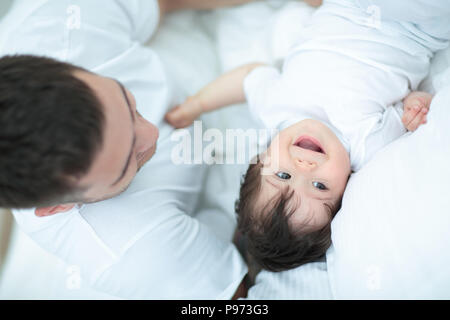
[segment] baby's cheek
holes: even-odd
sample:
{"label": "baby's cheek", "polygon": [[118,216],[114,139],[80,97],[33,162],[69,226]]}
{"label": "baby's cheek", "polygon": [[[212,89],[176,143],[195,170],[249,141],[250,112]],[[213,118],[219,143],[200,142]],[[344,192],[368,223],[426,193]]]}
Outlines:
{"label": "baby's cheek", "polygon": [[330,189],[334,189],[332,191],[337,195],[335,196],[340,196],[343,194],[347,184],[349,178],[350,172],[349,168],[348,168],[347,164],[336,164],[331,168],[332,174],[330,174],[330,180],[332,185],[328,188]]}

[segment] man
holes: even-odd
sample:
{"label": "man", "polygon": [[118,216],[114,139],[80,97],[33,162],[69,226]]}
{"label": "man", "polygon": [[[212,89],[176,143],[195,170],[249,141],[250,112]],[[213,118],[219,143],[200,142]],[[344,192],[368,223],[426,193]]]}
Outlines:
{"label": "man", "polygon": [[248,2],[248,0],[224,0],[211,2],[207,0],[113,1],[108,0],[88,1],[17,0],[8,16],[2,22],[6,27],[0,35],[1,56],[16,54],[38,55],[56,59],[24,55],[3,57],[0,61],[0,102],[1,140],[0,207],[33,209],[16,210],[14,214],[17,222],[39,245],[58,256],[69,264],[78,266],[84,279],[94,288],[120,298],[228,299],[241,293],[246,266],[233,245],[220,239],[193,217],[204,171],[201,166],[189,165],[175,166],[170,159],[173,144],[168,138],[172,131],[162,120],[173,95],[164,68],[157,55],[143,44],[154,33],[159,21],[159,15],[185,8],[209,9],[213,7]]}

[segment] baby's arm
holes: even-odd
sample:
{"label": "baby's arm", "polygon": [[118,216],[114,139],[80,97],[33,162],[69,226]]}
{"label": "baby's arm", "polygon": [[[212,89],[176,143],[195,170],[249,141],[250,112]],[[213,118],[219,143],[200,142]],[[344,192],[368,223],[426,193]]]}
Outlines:
{"label": "baby's arm", "polygon": [[404,109],[403,114],[402,121],[405,127],[409,131],[414,131],[422,124],[427,123],[426,116],[430,107],[431,101],[433,96],[427,92],[414,91],[409,94],[403,101]]}
{"label": "baby's arm", "polygon": [[254,69],[265,64],[257,63],[242,66],[229,72],[224,74],[199,91],[196,95],[187,98],[185,102],[168,112],[165,117],[167,122],[176,128],[183,128],[188,126],[203,113],[213,111],[226,106],[245,102],[244,81],[247,75]]}
{"label": "baby's arm", "polygon": [[314,7],[318,7],[318,6],[322,5],[323,0],[305,0],[306,3]]}

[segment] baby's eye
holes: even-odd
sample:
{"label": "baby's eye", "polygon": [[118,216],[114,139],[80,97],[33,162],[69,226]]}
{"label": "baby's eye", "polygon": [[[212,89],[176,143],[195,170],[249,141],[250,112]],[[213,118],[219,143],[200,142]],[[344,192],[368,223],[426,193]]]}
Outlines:
{"label": "baby's eye", "polygon": [[319,182],[314,182],[312,183],[314,187],[320,190],[325,191],[323,190],[328,190],[328,188],[323,184]]}
{"label": "baby's eye", "polygon": [[285,180],[289,180],[291,177],[291,175],[285,172],[279,172],[275,174],[277,175],[276,176],[281,179]]}

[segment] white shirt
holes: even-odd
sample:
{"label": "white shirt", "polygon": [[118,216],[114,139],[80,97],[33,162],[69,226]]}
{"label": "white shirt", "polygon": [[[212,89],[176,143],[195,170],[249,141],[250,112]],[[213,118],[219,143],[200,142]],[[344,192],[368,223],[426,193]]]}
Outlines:
{"label": "white shirt", "polygon": [[143,44],[153,33],[158,23],[159,11],[156,1],[123,0],[79,0],[75,2],[67,0],[18,0],[3,23],[0,39],[2,55],[15,53],[43,55],[70,62],[102,75],[117,78],[135,95],[140,113],[161,128],[157,154],[141,169],[126,192],[112,199],[75,208],[70,211],[43,218],[35,217],[33,210],[15,210],[14,215],[21,228],[43,248],[61,258],[68,264],[79,267],[83,278],[93,288],[117,297],[131,299],[227,299],[231,298],[247,271],[246,265],[232,243],[216,236],[210,228],[195,219],[195,210],[205,171],[204,167],[197,165],[174,165],[171,159],[171,153],[177,142],[170,141],[172,129],[161,120],[172,100],[171,86],[158,56]]}
{"label": "white shirt", "polygon": [[439,40],[429,37],[428,41],[418,41],[416,35],[405,31],[408,26],[413,28],[412,24],[381,20],[379,24],[373,25],[367,13],[352,1],[338,0],[330,0],[320,7],[313,17],[309,26],[304,29],[297,44],[285,58],[282,73],[271,67],[261,67],[256,69],[247,76],[244,87],[251,112],[267,127],[273,129],[283,129],[288,125],[309,118],[319,120],[328,125],[338,136],[350,155],[352,170],[357,171],[380,149],[406,132],[401,120],[402,112],[401,101],[411,90],[415,90],[428,72],[430,59],[435,51],[446,46],[449,41]]}

